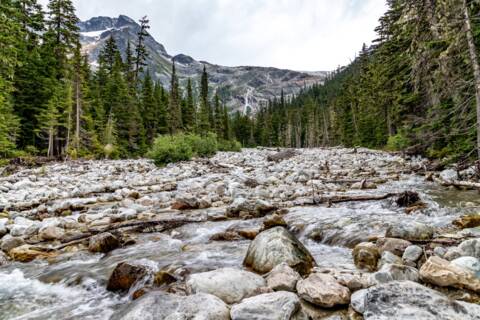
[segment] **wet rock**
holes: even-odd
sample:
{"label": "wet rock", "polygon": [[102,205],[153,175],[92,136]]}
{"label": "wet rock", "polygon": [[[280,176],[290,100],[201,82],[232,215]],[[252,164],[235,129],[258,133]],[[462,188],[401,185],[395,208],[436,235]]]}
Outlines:
{"label": "wet rock", "polygon": [[443,181],[451,182],[457,180],[459,180],[458,172],[456,170],[450,169],[449,169],[442,171],[440,174],[441,179],[445,180]]}
{"label": "wet rock", "polygon": [[170,319],[184,319],[219,320],[228,320],[230,319],[228,306],[215,296],[201,293],[185,297],[161,292],[150,292],[131,303],[123,310],[115,313],[110,319],[113,320],[125,320]]}
{"label": "wet rock", "polygon": [[412,246],[407,247],[404,252],[402,258],[406,263],[416,263],[420,258],[423,253],[423,249],[421,247],[414,245],[410,245]]}
{"label": "wet rock", "polygon": [[127,291],[136,283],[144,279],[149,276],[153,277],[152,272],[147,266],[126,262],[122,262],[116,266],[111,275],[108,281],[107,290],[116,292]]}
{"label": "wet rock", "polygon": [[354,306],[355,310],[363,315],[364,320],[415,320],[419,319],[426,320],[451,320],[455,319],[470,320],[479,320],[480,306],[463,302],[452,300],[446,296],[436,291],[416,283],[409,281],[394,281],[388,283],[369,288],[366,292],[359,293],[355,298],[355,302]]}
{"label": "wet rock", "polygon": [[189,210],[198,209],[200,205],[200,203],[198,199],[193,196],[189,195],[184,195],[186,196],[181,196],[176,198],[173,203],[171,207],[176,210]]}
{"label": "wet rock", "polygon": [[238,233],[241,236],[246,239],[252,240],[259,234],[259,230],[255,229],[251,229],[253,230],[239,230]]}
{"label": "wet rock", "polygon": [[244,265],[262,274],[270,271],[276,266],[282,263],[286,263],[298,272],[303,275],[309,274],[315,263],[314,258],[297,238],[285,228],[281,227],[276,227],[260,233],[252,242],[249,247],[244,261]]}
{"label": "wet rock", "polygon": [[411,246],[411,242],[402,239],[390,238],[379,238],[376,243],[378,248],[379,248],[380,253],[382,253],[388,251],[400,257],[402,257],[403,254],[407,247]]}
{"label": "wet rock", "polygon": [[7,265],[9,262],[8,256],[4,253],[5,252],[0,251],[0,267]]}
{"label": "wet rock", "polygon": [[106,232],[107,233],[102,233],[94,236],[90,238],[89,243],[88,249],[90,252],[99,253],[106,253],[116,249],[120,247],[120,243],[119,239],[110,233]]}
{"label": "wet rock", "polygon": [[8,233],[8,230],[6,226],[8,222],[8,219],[4,218],[2,219],[0,219],[0,239]]}
{"label": "wet rock", "polygon": [[456,219],[452,222],[454,225],[462,229],[471,228],[475,228],[480,226],[480,214],[475,214],[471,215],[466,215]]}
{"label": "wet rock", "polygon": [[480,292],[480,278],[477,278],[474,273],[467,269],[450,263],[449,261],[434,256],[429,258],[425,264],[424,263],[420,270],[420,275],[423,281],[439,286],[444,287],[466,288],[475,292]]}
{"label": "wet rock", "polygon": [[377,266],[380,258],[380,254],[378,249],[376,245],[372,243],[368,242],[364,242],[359,244],[354,248],[353,253],[354,262],[356,267],[363,270],[373,271],[377,271]]}
{"label": "wet rock", "polygon": [[10,235],[11,235],[15,237],[20,236],[31,236],[37,233],[39,228],[39,224],[37,221],[33,221],[22,217],[16,217],[14,221],[14,224],[8,226],[10,230]]}
{"label": "wet rock", "polygon": [[386,238],[397,238],[406,240],[411,241],[420,241],[429,240],[433,237],[434,233],[434,229],[430,226],[422,223],[416,222],[403,222],[405,223],[396,224],[389,227],[386,232]]}
{"label": "wet rock", "polygon": [[348,288],[339,284],[333,276],[326,274],[314,273],[304,280],[300,280],[297,284],[297,292],[301,298],[313,304],[323,307],[329,308],[340,305],[347,305],[350,301],[350,292]]}
{"label": "wet rock", "polygon": [[275,291],[286,291],[295,292],[296,285],[298,281],[302,279],[299,273],[292,269],[287,264],[283,263],[275,267],[268,275],[266,279],[268,287]]}
{"label": "wet rock", "polygon": [[462,254],[462,256],[470,256],[475,257],[480,259],[480,238],[476,239],[472,239],[464,241],[459,245],[459,249],[461,250]]}
{"label": "wet rock", "polygon": [[9,251],[9,254],[12,259],[12,260],[27,263],[25,262],[30,262],[38,258],[42,259],[43,258],[48,258],[52,256],[52,255],[46,252],[37,250],[36,248],[30,245],[25,244],[15,248]]}
{"label": "wet rock", "polygon": [[227,217],[260,217],[265,215],[277,209],[277,208],[268,202],[260,199],[258,199],[255,201],[248,200],[242,197],[239,197],[234,200],[232,204],[227,207],[226,211]]}
{"label": "wet rock", "polygon": [[356,274],[350,274],[345,274],[335,275],[333,276],[337,279],[338,283],[348,288],[353,292],[362,289],[367,288],[373,285],[374,284],[372,281],[370,274],[362,274],[364,273]]}
{"label": "wet rock", "polygon": [[242,302],[233,306],[230,313],[232,320],[263,320],[271,319],[274,320],[288,320],[300,309],[300,300],[295,294],[288,292],[277,292],[273,293],[269,293],[260,295],[242,300]]}
{"label": "wet rock", "polygon": [[286,227],[288,226],[283,217],[277,214],[274,214],[274,215],[267,217],[263,222],[263,230],[272,229],[270,228],[279,227]]}
{"label": "wet rock", "polygon": [[410,280],[408,281],[418,282],[419,278],[419,273],[417,269],[412,267],[403,265],[395,264],[386,264],[377,272],[372,275],[372,280],[377,283],[384,283],[392,281],[401,281]]}
{"label": "wet rock", "polygon": [[472,257],[461,257],[451,261],[451,264],[470,271],[475,274],[476,278],[480,278],[480,260],[476,258]]}
{"label": "wet rock", "polygon": [[236,232],[232,231],[226,231],[224,232],[218,233],[210,237],[210,240],[213,241],[236,241],[244,239]]}
{"label": "wet rock", "polygon": [[11,250],[24,244],[25,244],[25,242],[22,238],[18,237],[14,237],[8,234],[1,239],[0,244],[0,249],[7,253]]}
{"label": "wet rock", "polygon": [[65,233],[64,229],[60,228],[56,226],[48,226],[43,228],[42,227],[39,231],[39,235],[38,233],[40,239],[46,241],[57,240],[62,239]]}
{"label": "wet rock", "polygon": [[166,284],[170,284],[175,282],[178,280],[176,276],[175,276],[169,272],[163,270],[156,273],[155,272],[154,280],[154,284],[157,286],[161,286]]}
{"label": "wet rock", "polygon": [[399,207],[409,207],[419,202],[420,200],[419,194],[417,192],[407,191],[401,194],[396,200],[396,202]]}
{"label": "wet rock", "polygon": [[266,286],[265,280],[261,277],[253,273],[242,270],[230,268],[225,268],[207,272],[194,274],[190,275],[186,283],[187,285],[187,291],[190,293],[200,293],[200,292],[212,294],[221,299],[228,304],[237,303],[246,297],[252,296],[259,289]]}

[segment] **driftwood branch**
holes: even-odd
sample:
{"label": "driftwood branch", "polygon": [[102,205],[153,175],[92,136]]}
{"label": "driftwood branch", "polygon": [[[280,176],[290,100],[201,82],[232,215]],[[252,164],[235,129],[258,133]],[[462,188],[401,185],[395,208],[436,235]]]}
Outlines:
{"label": "driftwood branch", "polygon": [[389,193],[384,195],[371,195],[349,196],[343,196],[321,197],[314,197],[312,205],[324,204],[325,203],[330,204],[350,202],[373,201],[378,201],[383,200],[401,195],[397,193]]}
{"label": "driftwood branch", "polygon": [[478,183],[467,181],[460,181],[456,180],[450,181],[446,181],[442,179],[436,178],[433,180],[443,186],[448,187],[452,186],[458,188],[463,188],[471,190],[480,190],[480,183]]}

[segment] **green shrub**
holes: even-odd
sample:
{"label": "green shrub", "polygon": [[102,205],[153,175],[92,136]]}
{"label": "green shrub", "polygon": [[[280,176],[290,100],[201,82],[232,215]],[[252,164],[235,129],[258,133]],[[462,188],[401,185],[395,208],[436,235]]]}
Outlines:
{"label": "green shrub", "polygon": [[222,140],[224,139],[220,140],[219,139],[218,146],[219,151],[230,152],[241,152],[242,147],[241,143],[235,140]]}
{"label": "green shrub", "polygon": [[218,145],[216,135],[212,133],[210,133],[205,136],[200,137],[199,135],[191,134],[185,135],[185,140],[191,147],[195,155],[201,157],[209,157],[214,155],[218,150]]}
{"label": "green shrub", "polygon": [[401,132],[397,134],[388,138],[387,147],[388,150],[395,151],[400,151],[405,149],[410,145],[410,141],[409,140],[404,133]]}
{"label": "green shrub", "polygon": [[151,150],[147,155],[147,157],[151,158],[157,166],[163,166],[169,163],[190,160],[193,156],[204,157],[214,156],[217,151],[233,151],[237,152],[241,151],[241,144],[236,141],[217,140],[216,134],[210,133],[205,136],[201,136],[193,134],[178,134],[173,136],[167,135],[159,136],[154,142]]}
{"label": "green shrub", "polygon": [[179,135],[173,136],[165,135],[163,136],[159,136],[154,142],[151,151],[146,155],[150,158],[153,159],[155,164],[158,166],[163,166],[169,163],[174,163],[174,162],[190,160],[194,155],[193,149],[189,143],[188,144],[185,135]]}

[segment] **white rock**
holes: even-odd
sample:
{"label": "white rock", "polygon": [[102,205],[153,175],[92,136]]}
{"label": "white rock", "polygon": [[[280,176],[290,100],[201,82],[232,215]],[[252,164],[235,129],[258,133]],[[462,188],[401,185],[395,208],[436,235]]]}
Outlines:
{"label": "white rock", "polygon": [[319,306],[329,308],[340,305],[347,305],[350,301],[350,292],[348,288],[339,284],[333,276],[326,274],[315,273],[310,275],[307,279],[299,281],[297,284],[297,291],[300,297],[309,302]]}
{"label": "white rock", "polygon": [[245,299],[239,304],[234,305],[231,309],[230,315],[232,320],[290,320],[293,315],[300,309],[300,300],[294,293],[286,292],[276,292],[274,293],[268,293]]}
{"label": "white rock", "polygon": [[254,295],[255,292],[261,288],[266,286],[265,280],[261,277],[253,273],[242,270],[230,268],[224,268],[208,272],[193,274],[187,279],[187,290],[191,293],[200,293],[200,292],[212,294],[229,304],[236,303],[242,300],[243,298]]}

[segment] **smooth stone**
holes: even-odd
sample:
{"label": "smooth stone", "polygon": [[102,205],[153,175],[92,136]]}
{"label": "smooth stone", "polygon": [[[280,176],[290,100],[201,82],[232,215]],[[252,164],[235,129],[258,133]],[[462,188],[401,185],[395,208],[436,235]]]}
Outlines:
{"label": "smooth stone", "polygon": [[268,288],[269,287],[275,291],[287,291],[294,292],[296,287],[297,282],[302,279],[299,273],[294,270],[286,264],[283,263],[277,266],[270,272],[266,278]]}
{"label": "smooth stone", "polygon": [[415,268],[408,266],[396,264],[386,264],[377,272],[372,275],[372,280],[377,283],[384,283],[392,281],[403,281],[407,280],[415,282],[418,282],[419,278],[419,271]]}
{"label": "smooth stone", "polygon": [[347,305],[350,301],[350,292],[348,288],[339,284],[333,276],[326,274],[314,273],[304,280],[300,280],[297,284],[297,292],[301,298],[313,304],[323,307],[329,308],[340,305]]}
{"label": "smooth stone", "polygon": [[130,303],[122,310],[113,315],[109,320],[152,320],[156,319],[175,320],[184,320],[188,319],[197,320],[229,320],[230,318],[228,306],[223,301],[212,295],[201,293],[188,296],[180,296],[157,291],[149,293]]}
{"label": "smooth stone", "polygon": [[54,226],[49,226],[42,228],[39,231],[39,238],[45,241],[57,240],[62,238],[63,237],[65,233],[64,229]]}
{"label": "smooth stone", "polygon": [[286,229],[282,227],[276,227],[262,232],[256,236],[249,246],[244,262],[245,266],[254,270],[262,274],[269,272],[278,265],[285,263],[294,269],[302,275],[308,275],[315,264],[314,258],[301,242],[291,233]]}
{"label": "smooth stone", "polygon": [[451,264],[462,268],[465,269],[469,270],[475,274],[477,278],[480,278],[480,260],[476,258],[472,257],[461,257],[451,261]]}
{"label": "smooth stone", "polygon": [[230,315],[232,320],[290,320],[300,308],[300,301],[296,294],[289,292],[282,291],[278,292],[263,294],[242,300],[241,303],[234,305],[231,309]]}
{"label": "smooth stone", "polygon": [[368,288],[365,297],[364,304],[357,305],[357,312],[363,310],[363,319],[366,320],[463,320],[480,320],[480,306],[478,305],[453,300],[442,294],[436,291],[411,281],[394,281]]}
{"label": "smooth stone", "polygon": [[380,269],[385,265],[392,264],[396,264],[400,265],[403,264],[403,260],[398,256],[388,251],[386,251],[382,253],[380,261],[379,260],[378,266]]}
{"label": "smooth stone", "polygon": [[1,239],[0,244],[0,249],[7,253],[11,250],[15,248],[25,244],[25,242],[22,238],[18,237],[14,237],[9,234],[7,234]]}
{"label": "smooth stone", "polygon": [[475,292],[480,293],[480,278],[477,278],[474,273],[469,270],[450,263],[451,262],[438,257],[434,256],[429,258],[425,264],[421,267],[420,272],[421,279],[426,282],[439,286],[444,287],[466,288]]}
{"label": "smooth stone", "polygon": [[386,238],[397,238],[406,240],[411,241],[418,241],[429,240],[433,238],[434,233],[434,229],[430,226],[422,223],[416,222],[404,222],[406,223],[395,224],[389,227],[386,232]]}
{"label": "smooth stone", "polygon": [[108,291],[118,292],[127,291],[133,286],[137,283],[143,280],[148,277],[151,277],[153,280],[153,273],[149,267],[142,265],[134,263],[126,262],[122,262],[117,265],[113,271],[108,281],[107,288]]}
{"label": "smooth stone", "polygon": [[361,314],[365,313],[366,298],[367,292],[368,294],[368,289],[363,289],[355,292],[351,295],[351,300],[350,304],[355,311]]}
{"label": "smooth stone", "polygon": [[415,245],[411,245],[405,249],[405,251],[403,254],[402,259],[406,262],[414,263],[418,261],[423,253],[423,249],[419,246]]}
{"label": "smooth stone", "polygon": [[213,294],[228,304],[237,303],[246,297],[254,295],[257,291],[266,286],[266,282],[261,276],[247,271],[231,268],[224,268],[207,272],[199,273],[190,275],[186,283],[187,287],[187,290],[190,294],[203,292],[204,293]]}
{"label": "smooth stone", "polygon": [[109,252],[120,247],[120,242],[117,237],[116,237],[110,233],[106,232],[107,233],[102,233],[94,236],[90,238],[89,243],[88,249],[90,252],[94,252],[105,253]]}
{"label": "smooth stone", "polygon": [[372,243],[368,242],[364,242],[356,245],[353,251],[353,256],[355,265],[358,269],[372,271],[376,271],[380,257],[379,251],[376,245]]}
{"label": "smooth stone", "polygon": [[463,241],[459,246],[459,248],[462,252],[462,256],[469,256],[473,257],[478,258],[480,259],[480,239],[471,239],[469,240]]}

